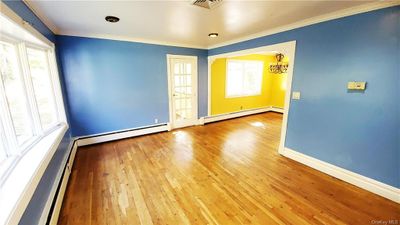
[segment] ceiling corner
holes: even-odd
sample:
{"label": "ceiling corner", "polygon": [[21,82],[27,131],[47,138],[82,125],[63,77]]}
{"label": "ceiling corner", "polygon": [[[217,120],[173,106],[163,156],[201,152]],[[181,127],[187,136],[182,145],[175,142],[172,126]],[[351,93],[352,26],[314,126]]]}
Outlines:
{"label": "ceiling corner", "polygon": [[29,3],[29,0],[22,0],[25,5],[43,22],[54,34],[59,34],[60,30],[54,23],[45,16],[45,14],[38,9],[32,6],[33,5]]}

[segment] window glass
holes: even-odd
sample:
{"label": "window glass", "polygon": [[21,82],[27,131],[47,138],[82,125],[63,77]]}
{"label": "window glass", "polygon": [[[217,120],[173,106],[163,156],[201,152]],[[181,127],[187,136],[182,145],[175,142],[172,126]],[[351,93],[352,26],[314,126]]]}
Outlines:
{"label": "window glass", "polygon": [[1,139],[2,135],[0,130],[0,167],[1,167],[6,158],[7,157],[6,152],[3,141]]}
{"label": "window glass", "polygon": [[2,166],[6,160],[8,156],[6,146],[4,132],[1,122],[0,120],[0,176],[1,178]]}
{"label": "window glass", "polygon": [[45,130],[52,126],[57,120],[57,116],[56,111],[53,91],[51,82],[47,60],[47,54],[45,51],[28,48],[27,51],[28,57],[28,61],[30,69],[34,92],[38,108],[40,119],[41,124],[43,129]]}
{"label": "window glass", "polygon": [[256,95],[261,94],[262,81],[263,67],[263,61],[254,61],[232,60],[228,60],[227,68],[226,91],[226,97],[235,97]]}
{"label": "window glass", "polygon": [[31,121],[29,117],[29,113],[24,86],[18,68],[18,63],[16,55],[16,51],[14,46],[6,43],[0,42],[0,63],[1,77],[7,102],[8,108],[9,108],[13,127],[18,143],[21,144],[33,136]]}
{"label": "window glass", "polygon": [[[45,158],[49,156],[49,149],[40,148],[41,143],[50,142],[56,143],[52,136],[59,132],[64,132],[65,126],[55,129],[60,122],[66,122],[64,116],[57,113],[64,113],[62,106],[59,110],[57,102],[62,102],[62,92],[60,88],[54,50],[50,42],[37,38],[18,24],[21,18],[8,18],[6,14],[0,13],[0,185],[9,183],[11,188],[21,184],[28,185],[30,176]],[[9,179],[13,172],[5,173],[13,170],[17,164],[27,168],[23,172],[28,176]],[[35,150],[35,157],[28,160],[21,160],[31,150]],[[15,203],[8,201],[10,211]],[[17,202],[19,196],[14,196]]]}

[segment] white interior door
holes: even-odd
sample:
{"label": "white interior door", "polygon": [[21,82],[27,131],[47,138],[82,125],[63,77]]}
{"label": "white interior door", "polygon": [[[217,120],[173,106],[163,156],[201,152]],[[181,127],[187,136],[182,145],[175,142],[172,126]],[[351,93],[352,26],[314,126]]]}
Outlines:
{"label": "white interior door", "polygon": [[169,81],[170,120],[172,128],[186,127],[187,126],[195,125],[197,121],[197,57],[189,56],[176,56],[168,55]]}

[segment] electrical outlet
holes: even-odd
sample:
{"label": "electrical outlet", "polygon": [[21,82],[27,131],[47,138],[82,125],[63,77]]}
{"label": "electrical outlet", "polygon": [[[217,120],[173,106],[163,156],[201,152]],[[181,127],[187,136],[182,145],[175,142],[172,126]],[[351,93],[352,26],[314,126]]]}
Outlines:
{"label": "electrical outlet", "polygon": [[154,119],[154,123],[158,124],[156,123],[158,123],[158,119],[156,119],[158,118]]}
{"label": "electrical outlet", "polygon": [[243,110],[243,106],[240,106],[240,110]]}
{"label": "electrical outlet", "polygon": [[354,81],[350,82],[348,82],[347,87],[348,90],[365,90],[366,88],[366,82]]}
{"label": "electrical outlet", "polygon": [[299,100],[301,97],[301,93],[299,92],[292,92],[292,99],[297,100]]}

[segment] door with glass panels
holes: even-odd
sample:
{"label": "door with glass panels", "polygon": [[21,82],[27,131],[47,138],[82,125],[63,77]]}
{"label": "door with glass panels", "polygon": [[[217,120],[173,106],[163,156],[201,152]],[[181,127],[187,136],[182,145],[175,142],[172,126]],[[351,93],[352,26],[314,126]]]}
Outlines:
{"label": "door with glass panels", "polygon": [[170,117],[172,128],[186,127],[187,126],[195,125],[197,120],[197,58],[190,56],[168,56],[169,62],[169,86],[170,96]]}

